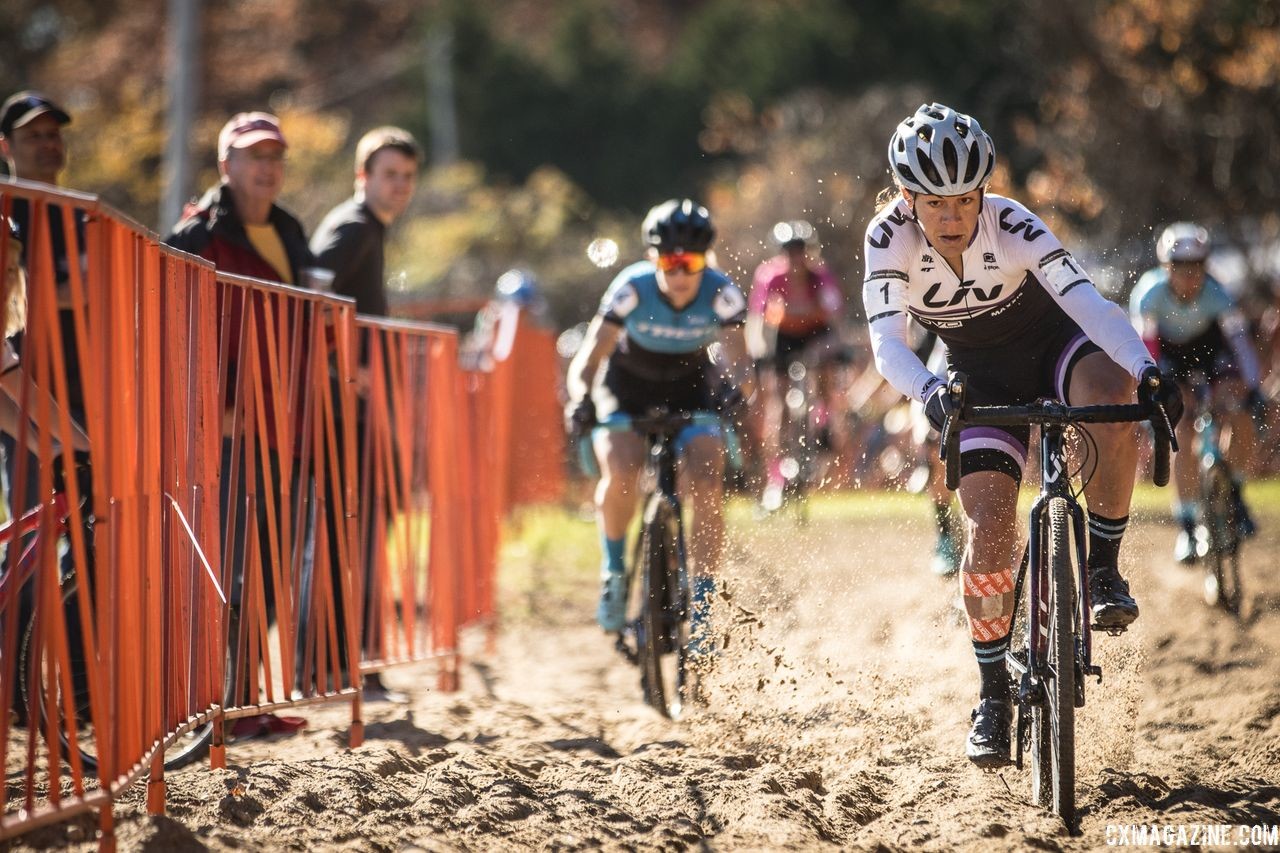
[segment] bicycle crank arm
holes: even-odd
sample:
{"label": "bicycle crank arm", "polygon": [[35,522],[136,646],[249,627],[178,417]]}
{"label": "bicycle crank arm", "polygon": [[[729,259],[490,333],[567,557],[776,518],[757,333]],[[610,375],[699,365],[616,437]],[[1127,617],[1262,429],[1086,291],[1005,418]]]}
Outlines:
{"label": "bicycle crank arm", "polygon": [[638,665],[639,661],[637,653],[627,643],[625,637],[625,628],[624,631],[617,634],[615,642],[615,649],[632,665]]}
{"label": "bicycle crank arm", "polygon": [[1017,699],[1020,707],[1039,706],[1043,704],[1045,696],[1043,682],[1028,672],[1024,672],[1019,687]]}

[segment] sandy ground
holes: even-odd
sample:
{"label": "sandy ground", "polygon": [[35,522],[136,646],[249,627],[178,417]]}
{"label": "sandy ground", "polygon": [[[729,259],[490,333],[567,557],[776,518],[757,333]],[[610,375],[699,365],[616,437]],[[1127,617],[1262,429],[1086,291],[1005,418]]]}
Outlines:
{"label": "sandy ground", "polygon": [[[666,722],[639,702],[638,678],[590,621],[595,578],[584,575],[567,597],[531,594],[502,636],[496,656],[467,664],[459,694],[437,693],[431,669],[419,667],[389,673],[388,682],[411,695],[408,705],[368,705],[366,745],[346,750],[343,707],[307,709],[312,729],[292,739],[232,745],[226,772],[193,768],[171,776],[167,817],[147,818],[139,789],[118,806],[120,849],[479,850],[540,848],[681,849],[1085,850],[1106,847],[1108,824],[1280,824],[1280,579],[1273,554],[1280,539],[1280,518],[1264,518],[1264,534],[1250,545],[1246,571],[1252,616],[1242,625],[1200,603],[1198,574],[1171,566],[1172,527],[1140,523],[1131,529],[1125,559],[1144,615],[1126,637],[1098,639],[1105,683],[1091,689],[1079,726],[1081,833],[1071,837],[1057,819],[1027,804],[1029,783],[1024,772],[980,773],[963,758],[963,740],[976,691],[976,668],[963,625],[952,605],[957,589],[926,571],[930,537],[924,516],[916,523],[813,521],[803,529],[784,517],[753,525],[738,538],[718,621],[729,639],[709,688],[710,706],[681,723]],[[57,847],[88,850],[86,823],[30,835],[13,849]]]}

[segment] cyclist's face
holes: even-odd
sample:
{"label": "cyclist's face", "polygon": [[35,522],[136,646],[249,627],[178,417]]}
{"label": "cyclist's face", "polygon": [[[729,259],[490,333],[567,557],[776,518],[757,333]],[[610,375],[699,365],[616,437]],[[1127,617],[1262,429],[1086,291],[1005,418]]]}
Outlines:
{"label": "cyclist's face", "polygon": [[962,254],[969,244],[976,229],[981,208],[982,190],[974,190],[957,196],[938,196],[920,193],[914,193],[904,190],[904,196],[912,206],[919,223],[931,245],[945,256],[956,256]]}
{"label": "cyclist's face", "polygon": [[[681,265],[665,271],[660,268],[656,270],[656,276],[660,291],[678,308],[682,308],[696,297],[704,270],[691,271],[685,266]],[[657,252],[651,252],[651,257],[656,260]]]}
{"label": "cyclist's face", "polygon": [[1205,266],[1203,262],[1173,262],[1168,265],[1170,288],[1179,299],[1186,301],[1197,297],[1203,285],[1205,278]]}

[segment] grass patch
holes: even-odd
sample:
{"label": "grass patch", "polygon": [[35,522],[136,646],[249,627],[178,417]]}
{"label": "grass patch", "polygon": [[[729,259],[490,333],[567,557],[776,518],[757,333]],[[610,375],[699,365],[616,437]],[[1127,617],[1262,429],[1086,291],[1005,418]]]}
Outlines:
{"label": "grass patch", "polygon": [[[498,596],[504,619],[549,621],[555,624],[587,620],[594,613],[600,548],[594,517],[576,507],[552,505],[520,508],[506,524],[499,568]],[[825,521],[917,521],[930,524],[929,497],[905,492],[848,491],[812,495],[809,507],[810,519]],[[1156,488],[1148,482],[1138,482],[1130,513],[1145,520],[1168,519],[1172,488]],[[1280,517],[1280,478],[1247,483],[1246,496],[1257,517]],[[726,514],[731,539],[740,538],[744,531],[760,523],[754,517],[755,501],[743,495],[729,499]],[[1036,492],[1026,485],[1020,492],[1020,518],[1024,519]],[[634,545],[635,529],[627,542]]]}

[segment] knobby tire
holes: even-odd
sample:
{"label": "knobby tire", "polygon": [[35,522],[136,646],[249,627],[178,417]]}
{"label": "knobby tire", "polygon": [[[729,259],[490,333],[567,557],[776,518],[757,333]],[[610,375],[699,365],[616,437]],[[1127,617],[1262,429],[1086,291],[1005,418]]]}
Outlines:
{"label": "knobby tire", "polygon": [[1204,521],[1208,534],[1208,570],[1205,580],[1205,599],[1208,604],[1219,606],[1231,614],[1239,615],[1242,602],[1242,593],[1240,579],[1240,566],[1242,539],[1240,532],[1240,520],[1232,493],[1231,475],[1225,465],[1216,462],[1202,472],[1202,503],[1205,515]]}
{"label": "knobby tire", "polygon": [[673,509],[661,497],[654,495],[646,508],[637,553],[638,582],[635,589],[637,652],[645,701],[670,719],[679,717],[685,705],[685,679],[688,638],[688,623],[682,608],[683,603],[679,583],[679,558]]}
{"label": "knobby tire", "polygon": [[1043,702],[1032,711],[1032,774],[1033,800],[1059,815],[1070,829],[1075,828],[1076,810],[1074,781],[1075,765],[1075,633],[1077,621],[1077,603],[1074,568],[1070,550],[1068,505],[1064,498],[1053,498],[1048,506],[1049,528],[1045,543],[1046,570],[1042,573],[1048,585],[1047,604],[1048,639],[1041,647],[1048,657],[1043,662]]}

